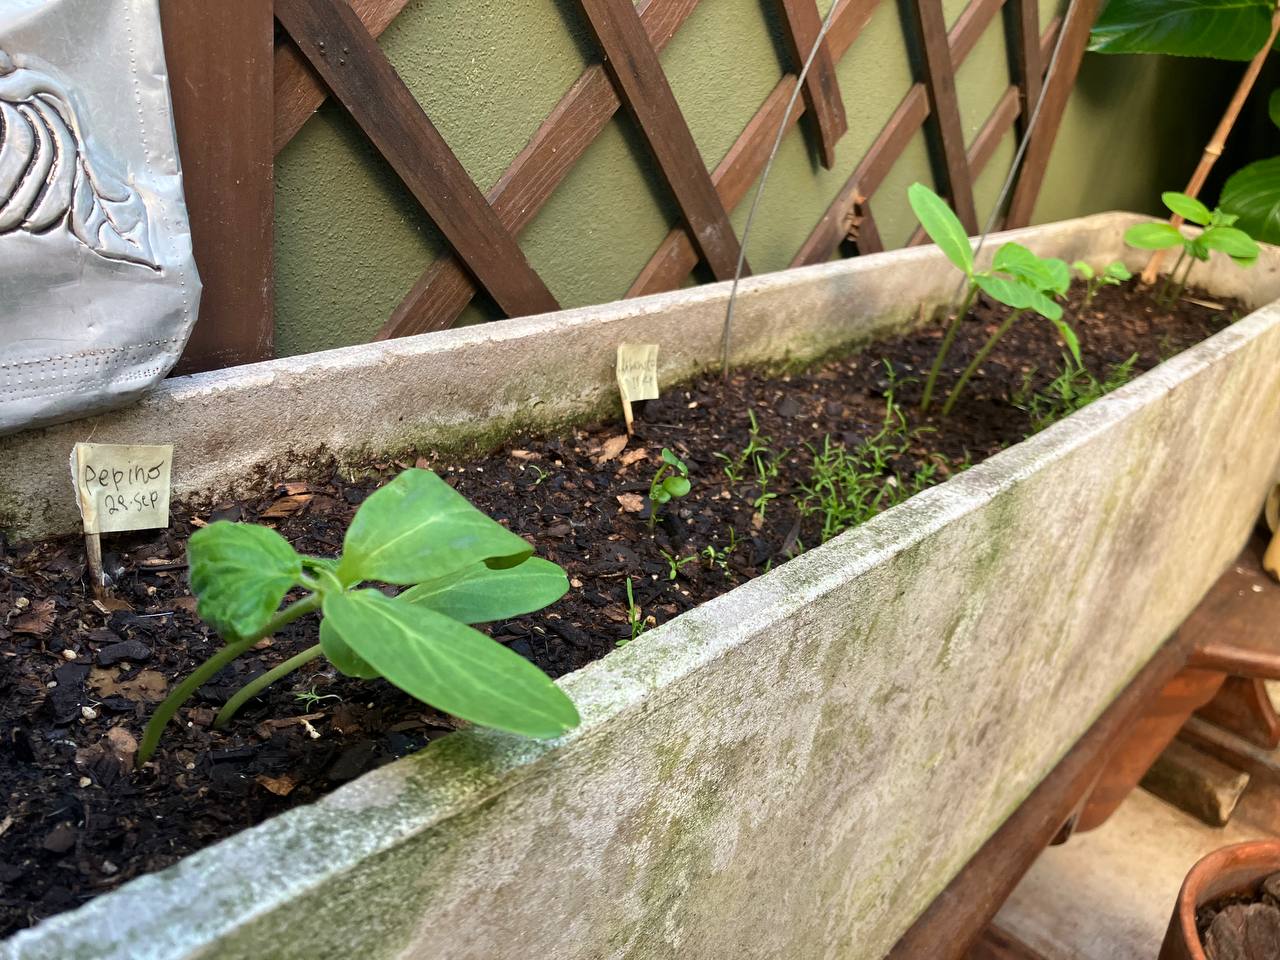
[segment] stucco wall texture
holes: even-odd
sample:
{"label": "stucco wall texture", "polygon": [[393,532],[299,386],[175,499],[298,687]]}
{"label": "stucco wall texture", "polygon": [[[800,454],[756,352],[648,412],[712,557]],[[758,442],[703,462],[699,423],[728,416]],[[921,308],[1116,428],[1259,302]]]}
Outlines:
{"label": "stucco wall texture", "polygon": [[[276,316],[278,353],[285,356],[368,341],[444,244],[428,217],[340,107],[329,102],[276,158]],[[575,0],[412,0],[380,40],[382,47],[477,184],[488,190],[586,65],[598,59]],[[1216,70],[1203,62],[1088,56],[1071,102],[1036,213],[1038,223],[1106,209],[1152,210],[1160,189],[1177,188],[1193,164],[1213,110],[1190,111],[1199,120],[1188,125],[1188,100],[1214,101]],[[606,302],[620,297],[680,215],[633,122],[621,112],[593,144],[519,239],[527,256],[564,308]],[[835,170],[819,166],[803,122],[782,143],[747,249],[757,273],[784,268],[914,81],[901,8],[886,0],[837,67],[850,128],[838,145]],[[776,0],[703,0],[664,50],[661,60],[708,169],[717,165],[790,62],[781,39]],[[971,140],[1010,81],[1004,21],[997,16],[956,76],[963,126]],[[902,246],[914,227],[904,192],[912,181],[932,182],[927,141],[918,134],[874,198],[877,221],[887,247]],[[975,185],[980,217],[986,217],[1015,151],[1012,132]],[[495,318],[497,309],[481,295],[463,315],[463,323]],[[962,12],[967,0],[943,0],[949,24]],[[1041,0],[1042,25],[1057,12],[1058,0]],[[731,214],[740,235],[750,199]]]}

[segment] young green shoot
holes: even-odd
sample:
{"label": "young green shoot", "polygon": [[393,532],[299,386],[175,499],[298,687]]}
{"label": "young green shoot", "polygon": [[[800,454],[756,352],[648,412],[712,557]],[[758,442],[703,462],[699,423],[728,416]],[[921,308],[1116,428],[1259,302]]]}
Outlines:
{"label": "young green shoot", "polygon": [[661,554],[668,566],[668,574],[667,579],[670,581],[675,581],[681,568],[687,564],[696,561],[698,554],[692,554],[682,558],[675,554],[671,554],[665,550],[660,550]]}
{"label": "young green shoot", "polygon": [[1169,191],[1162,194],[1162,202],[1175,214],[1203,228],[1196,236],[1185,235],[1169,222],[1151,222],[1138,224],[1125,231],[1124,241],[1131,246],[1148,250],[1160,250],[1180,247],[1179,254],[1173,267],[1166,275],[1155,295],[1156,302],[1169,305],[1181,298],[1187,284],[1189,274],[1196,261],[1208,261],[1212,250],[1227,254],[1241,268],[1251,267],[1256,261],[1260,251],[1257,243],[1249,234],[1233,225],[1238,218],[1219,209],[1210,210],[1198,200],[1179,192]]}
{"label": "young green shoot", "polygon": [[[154,712],[136,756],[139,766],[151,757],[169,720],[198,688],[257,643],[310,613],[321,613],[318,642],[244,686],[218,714],[214,725],[225,726],[241,705],[277,678],[323,656],[348,677],[383,678],[426,704],[474,723],[537,738],[557,737],[579,724],[578,712],[566,695],[535,665],[470,626],[538,611],[566,594],[569,584],[562,568],[533,556],[532,546],[485,515],[431,471],[410,468],[367,498],[357,511],[345,536],[340,559],[302,556],[277,532],[265,526],[217,521],[191,535],[187,560],[199,616],[219,633],[225,646],[183,680]],[[364,583],[409,587],[394,598]],[[281,609],[285,596],[297,591],[301,595]]]}
{"label": "young green shoot", "polygon": [[661,508],[674,499],[683,497],[689,493],[691,489],[687,466],[668,448],[663,448],[661,452],[662,462],[651,481],[649,493],[650,509],[648,523],[651,530],[654,526]]}
{"label": "young green shoot", "polygon": [[1113,261],[1100,271],[1096,271],[1086,262],[1078,260],[1072,264],[1072,268],[1085,285],[1085,294],[1083,305],[1087,309],[1103,285],[1118,285],[1130,279],[1132,274],[1121,261]]}
{"label": "young green shoot", "polygon": [[616,642],[616,646],[623,646],[639,637],[646,630],[646,625],[641,608],[635,601],[633,590],[632,579],[629,575],[626,579],[627,617],[630,633],[629,637],[620,639]]}
{"label": "young green shoot", "polygon": [[737,547],[736,532],[732,525],[727,526],[729,538],[728,544],[722,548],[718,548],[713,544],[708,544],[701,552],[701,556],[706,558],[709,569],[718,568],[727,575],[729,557]]}
{"label": "young green shoot", "polygon": [[1091,371],[1068,355],[1064,353],[1062,371],[1041,391],[1032,390],[1030,383],[1033,372],[1024,377],[1023,386],[1010,398],[1013,405],[1027,413],[1031,420],[1033,433],[1040,431],[1127,383],[1133,376],[1133,369],[1139,356],[1135,353],[1121,363],[1113,365],[1105,380],[1099,380]]}
{"label": "young green shoot", "polygon": [[[971,245],[963,225],[943,199],[922,183],[913,183],[908,190],[909,203],[925,231],[942,252],[968,278],[968,286],[960,307],[948,326],[925,383],[920,405],[922,411],[929,410],[939,376],[961,326],[979,292],[1019,312],[1032,309],[1063,327],[1060,308],[1049,296],[1065,293],[1070,281],[1070,272],[1065,263],[1055,258],[1041,258],[1017,243],[1006,243],[997,251],[989,271],[977,271]],[[954,388],[944,408],[944,416],[954,404],[958,391]],[[1067,326],[1062,335],[1071,343],[1076,337]],[[967,375],[962,377],[961,388],[976,367],[972,365]]]}

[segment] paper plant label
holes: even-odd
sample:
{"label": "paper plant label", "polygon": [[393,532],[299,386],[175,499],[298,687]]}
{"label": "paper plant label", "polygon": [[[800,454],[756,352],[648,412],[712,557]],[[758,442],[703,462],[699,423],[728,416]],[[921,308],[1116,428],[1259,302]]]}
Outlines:
{"label": "paper plant label", "polygon": [[173,445],[128,445],[77,443],[71,455],[73,482],[85,533],[104,533],[167,527],[169,522],[170,483]]}
{"label": "paper plant label", "polygon": [[617,348],[616,372],[628,433],[632,432],[633,419],[631,406],[633,402],[658,398],[657,363],[658,345],[620,343]]}

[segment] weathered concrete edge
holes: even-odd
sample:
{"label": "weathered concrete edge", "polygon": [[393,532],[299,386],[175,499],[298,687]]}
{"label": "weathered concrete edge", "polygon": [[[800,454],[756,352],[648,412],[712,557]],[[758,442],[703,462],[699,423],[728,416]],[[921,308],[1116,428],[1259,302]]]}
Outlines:
{"label": "weathered concrete edge", "polygon": [[[547,760],[627,721],[639,711],[662,710],[670,687],[891,557],[899,555],[1012,490],[1028,477],[1065,459],[1173,391],[1190,387],[1197,376],[1268,338],[1274,342],[1280,323],[1280,306],[1258,312],[1054,428],[999,455],[825,546],[648,634],[642,642],[566,679],[565,686],[582,706],[585,722],[580,732],[555,744],[540,745],[481,731],[452,737],[419,755],[369,775],[315,805],[292,812],[195,855],[165,873],[135,881],[117,893],[51,921],[5,944],[5,957],[168,957],[216,955],[218,935],[263,915],[304,892],[337,881],[351,867],[541,774]],[[212,876],[233,890],[207,890]],[[204,896],[193,905],[189,894],[198,888]]]}
{"label": "weathered concrete edge", "polygon": [[[661,382],[675,383],[711,366],[717,356],[729,285],[721,283],[609,304],[254,364],[170,380],[133,406],[71,423],[0,438],[0,526],[12,540],[74,532],[78,522],[70,490],[66,459],[75,441],[175,443],[174,496],[205,498],[240,492],[267,475],[296,472],[321,450],[348,461],[413,447],[446,451],[490,446],[524,428],[548,428],[618,410],[612,374],[614,349],[620,341],[659,342]],[[932,308],[956,296],[957,274],[933,247],[921,247],[749,278],[740,286],[733,341],[735,364],[767,364],[812,358],[844,345],[870,341],[913,321],[921,302]],[[1110,213],[990,237],[984,255],[1011,237],[1062,257],[1105,261],[1124,254],[1120,236],[1135,215]],[[1280,295],[1280,281],[1271,262],[1252,271],[1239,291],[1259,304]],[[580,361],[571,367],[563,362],[567,354]]]}

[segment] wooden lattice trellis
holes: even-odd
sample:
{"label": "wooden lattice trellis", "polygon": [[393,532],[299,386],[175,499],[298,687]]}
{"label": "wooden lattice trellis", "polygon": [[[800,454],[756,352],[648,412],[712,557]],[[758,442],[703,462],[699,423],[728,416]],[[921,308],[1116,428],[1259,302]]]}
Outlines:
{"label": "wooden lattice trellis", "polygon": [[[163,0],[164,24],[195,244],[206,291],[199,322],[181,369],[203,369],[272,356],[272,160],[330,94],[342,104],[435,223],[451,251],[429,264],[378,333],[380,339],[448,328],[481,289],[510,317],[557,309],[556,300],[521,252],[517,237],[621,107],[634,119],[683,218],[672,229],[626,292],[633,296],[677,288],[701,262],[720,280],[732,276],[741,248],[728,218],[758,178],[821,22],[815,0],[776,0],[792,62],[715,170],[706,170],[658,56],[699,3],[692,0],[578,0],[602,58],[583,71],[487,194],[477,187],[375,41],[408,0],[203,0]],[[894,164],[921,129],[932,135],[935,180],[971,233],[979,231],[972,186],[1010,130],[1021,132],[1041,95],[1041,112],[1004,219],[1007,226],[1027,224],[1100,0],[1072,0],[1065,16],[1040,32],[1036,0],[973,0],[948,32],[940,0],[906,0],[913,47],[919,51],[916,80],[791,261],[793,266],[825,261],[848,242],[858,254],[883,249],[870,201]],[[838,7],[789,122],[802,123],[819,160],[830,169],[848,122],[835,70],[882,0],[837,0]],[[1013,80],[971,143],[964,142],[954,73],[1003,9]],[[1061,50],[1051,75],[1044,73],[1060,29]],[[209,131],[230,129],[233,118],[236,137],[210,137]]]}

